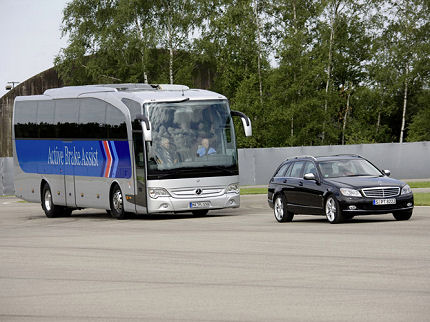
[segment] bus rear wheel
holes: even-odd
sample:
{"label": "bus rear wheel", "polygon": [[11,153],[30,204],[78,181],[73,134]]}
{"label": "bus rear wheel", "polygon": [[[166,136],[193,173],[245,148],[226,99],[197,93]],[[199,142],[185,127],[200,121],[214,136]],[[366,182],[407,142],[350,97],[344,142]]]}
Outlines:
{"label": "bus rear wheel", "polygon": [[53,218],[63,216],[70,216],[72,211],[72,209],[65,207],[54,205],[51,191],[49,185],[49,184],[46,183],[43,187],[42,191],[41,200],[41,204],[43,211],[44,209],[45,215],[49,218]]}
{"label": "bus rear wheel", "polygon": [[120,188],[116,183],[112,190],[110,197],[110,205],[111,207],[110,212],[111,216],[119,220],[125,219],[126,218],[126,214],[124,210],[124,202],[123,195]]}

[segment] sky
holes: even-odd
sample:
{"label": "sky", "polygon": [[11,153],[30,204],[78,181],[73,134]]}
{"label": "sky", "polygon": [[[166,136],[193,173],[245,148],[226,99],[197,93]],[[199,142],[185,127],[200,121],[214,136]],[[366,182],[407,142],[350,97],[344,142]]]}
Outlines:
{"label": "sky", "polygon": [[60,30],[63,10],[69,0],[0,0],[0,97],[7,93],[5,87],[9,81],[17,81],[21,82],[53,66],[54,57],[59,53],[60,49],[66,47],[67,43],[66,37],[62,39]]}

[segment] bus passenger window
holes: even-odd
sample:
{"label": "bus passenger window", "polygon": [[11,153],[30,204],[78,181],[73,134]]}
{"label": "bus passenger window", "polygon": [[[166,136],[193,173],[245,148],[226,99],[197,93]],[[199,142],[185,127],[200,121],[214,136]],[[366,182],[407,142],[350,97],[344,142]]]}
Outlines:
{"label": "bus passenger window", "polygon": [[111,139],[127,139],[127,130],[125,121],[125,117],[123,113],[111,105],[109,103],[107,106],[107,113],[106,120],[108,131],[108,138]]}
{"label": "bus passenger window", "polygon": [[107,138],[106,117],[106,103],[98,99],[89,98],[85,98],[80,100],[80,108],[79,117],[80,131],[79,136],[80,138],[101,139]]}
{"label": "bus passenger window", "polygon": [[36,124],[37,116],[37,101],[25,101],[21,102],[17,102],[15,108],[15,138],[38,138],[38,133]]}
{"label": "bus passenger window", "polygon": [[37,123],[39,127],[39,138],[55,138],[55,134],[54,115],[54,108],[55,106],[54,101],[39,101],[38,104],[37,119]]}
{"label": "bus passenger window", "polygon": [[55,115],[54,122],[57,126],[57,137],[60,138],[65,138],[65,139],[78,137],[79,133],[78,120],[78,116],[79,108],[78,101],[73,99],[60,99],[55,102]]}

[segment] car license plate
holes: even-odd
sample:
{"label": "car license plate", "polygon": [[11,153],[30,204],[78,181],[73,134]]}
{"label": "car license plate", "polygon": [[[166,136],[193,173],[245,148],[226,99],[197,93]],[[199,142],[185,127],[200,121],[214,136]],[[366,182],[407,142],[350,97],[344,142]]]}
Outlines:
{"label": "car license plate", "polygon": [[392,198],[394,199],[377,199],[373,200],[373,205],[387,205],[396,204],[396,199]]}
{"label": "car license plate", "polygon": [[189,204],[190,208],[209,208],[211,205],[210,201],[199,201],[197,202],[190,202]]}

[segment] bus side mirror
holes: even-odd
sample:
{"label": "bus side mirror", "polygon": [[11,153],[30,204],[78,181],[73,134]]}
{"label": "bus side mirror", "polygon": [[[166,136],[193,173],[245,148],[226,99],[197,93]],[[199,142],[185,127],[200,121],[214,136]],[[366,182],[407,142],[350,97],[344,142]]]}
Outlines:
{"label": "bus side mirror", "polygon": [[244,113],[237,111],[231,111],[231,116],[238,116],[240,117],[244,128],[245,136],[250,137],[248,136],[252,136],[252,128],[251,121]]}
{"label": "bus side mirror", "polygon": [[152,141],[152,135],[151,128],[152,128],[151,124],[149,120],[145,115],[141,114],[140,114],[136,116],[136,119],[140,121],[143,132],[144,137],[145,141],[149,142]]}

